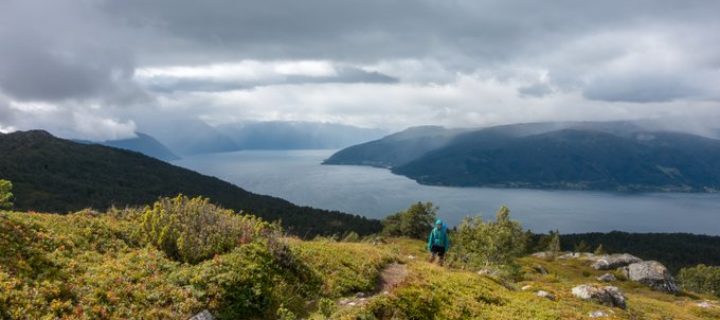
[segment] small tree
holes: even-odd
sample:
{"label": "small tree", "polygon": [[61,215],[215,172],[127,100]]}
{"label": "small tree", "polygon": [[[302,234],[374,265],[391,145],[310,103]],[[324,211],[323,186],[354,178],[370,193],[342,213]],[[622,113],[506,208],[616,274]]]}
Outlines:
{"label": "small tree", "polygon": [[433,225],[437,215],[438,208],[434,206],[431,202],[424,203],[418,202],[404,211],[396,213],[387,217],[382,221],[383,227],[383,234],[390,236],[405,236],[418,239],[425,239]]}
{"label": "small tree", "polygon": [[574,246],[574,252],[588,252],[590,249],[590,247],[585,240],[581,240],[580,243],[575,243]]}
{"label": "small tree", "polygon": [[495,222],[484,222],[481,217],[465,218],[458,228],[454,237],[456,254],[464,264],[475,267],[500,266],[510,266],[514,263],[514,259],[524,254],[526,249],[527,235],[523,230],[519,223],[510,220],[508,208],[504,206],[497,212]]}
{"label": "small tree", "polygon": [[551,236],[550,241],[548,245],[547,251],[549,252],[549,258],[554,260],[554,259],[558,257],[561,250],[560,235],[558,230],[551,232]]}
{"label": "small tree", "polygon": [[606,252],[602,244],[599,244],[597,248],[595,249],[594,254],[597,255],[602,255],[606,254]]}
{"label": "small tree", "polygon": [[12,208],[13,204],[12,201],[14,197],[12,191],[11,193],[12,187],[12,183],[9,181],[0,179],[0,209],[7,209]]}

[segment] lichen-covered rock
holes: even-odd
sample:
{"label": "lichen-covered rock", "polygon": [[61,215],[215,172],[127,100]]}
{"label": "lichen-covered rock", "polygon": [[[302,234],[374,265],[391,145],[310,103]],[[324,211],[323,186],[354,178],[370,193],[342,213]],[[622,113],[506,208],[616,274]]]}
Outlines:
{"label": "lichen-covered rock", "polygon": [[628,280],[639,282],[646,285],[647,285],[656,290],[663,291],[670,293],[675,293],[679,290],[674,279],[666,267],[657,261],[642,261],[644,262],[633,263],[626,267]]}
{"label": "lichen-covered rock", "polygon": [[622,254],[617,254],[607,255],[600,257],[591,265],[594,269],[599,270],[606,270],[615,269],[619,267],[623,267],[629,265],[633,263],[641,262],[641,259],[629,254],[626,253]]}
{"label": "lichen-covered rock", "polygon": [[604,274],[596,278],[598,281],[607,282],[615,281],[616,279],[616,278],[613,274],[607,273]]}
{"label": "lichen-covered rock", "polygon": [[572,294],[580,299],[593,301],[605,305],[613,307],[618,307],[624,309],[626,308],[626,299],[622,293],[617,287],[611,286],[599,287],[591,285],[580,285],[572,288]]}
{"label": "lichen-covered rock", "polygon": [[197,314],[190,318],[188,319],[191,320],[213,320],[215,319],[213,315],[207,310],[203,310],[203,311]]}

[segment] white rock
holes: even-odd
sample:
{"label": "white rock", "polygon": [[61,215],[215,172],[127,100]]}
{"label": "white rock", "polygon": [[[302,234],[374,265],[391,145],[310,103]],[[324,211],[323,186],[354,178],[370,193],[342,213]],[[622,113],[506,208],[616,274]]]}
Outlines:
{"label": "white rock", "polygon": [[617,269],[615,268],[626,266],[633,263],[641,262],[641,259],[632,255],[626,253],[624,254],[618,254],[606,255],[599,258],[591,265],[594,269],[599,270],[604,270]]}
{"label": "white rock", "polygon": [[617,287],[611,286],[599,287],[591,285],[580,285],[572,288],[572,294],[580,299],[593,301],[605,305],[625,309],[626,305],[626,299],[622,293]]}
{"label": "white rock", "polygon": [[600,310],[596,310],[589,313],[588,316],[591,318],[599,318],[606,317],[610,316],[605,312]]}
{"label": "white rock", "polygon": [[552,301],[556,301],[556,297],[552,294],[548,292],[543,290],[539,290],[536,294],[539,298],[540,297],[546,298]]}
{"label": "white rock", "polygon": [[705,301],[700,302],[696,304],[699,307],[705,309],[711,308],[715,307],[715,305],[709,301],[705,300]]}

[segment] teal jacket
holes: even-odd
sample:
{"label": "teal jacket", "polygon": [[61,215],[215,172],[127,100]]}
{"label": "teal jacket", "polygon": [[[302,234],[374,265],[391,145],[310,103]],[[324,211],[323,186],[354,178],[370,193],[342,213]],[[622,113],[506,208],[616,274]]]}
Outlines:
{"label": "teal jacket", "polygon": [[441,220],[437,220],[436,225],[441,224],[440,228],[434,227],[429,236],[427,247],[429,251],[434,244],[438,246],[443,247],[448,251],[450,243],[447,233],[447,227],[443,224]]}

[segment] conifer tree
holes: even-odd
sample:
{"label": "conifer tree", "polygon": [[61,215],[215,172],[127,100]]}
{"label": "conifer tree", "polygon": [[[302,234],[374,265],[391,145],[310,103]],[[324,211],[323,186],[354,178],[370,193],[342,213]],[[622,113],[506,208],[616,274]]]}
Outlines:
{"label": "conifer tree", "polygon": [[595,255],[602,255],[606,254],[606,252],[602,244],[599,244],[595,251],[594,252]]}
{"label": "conifer tree", "polygon": [[549,257],[554,260],[558,257],[561,250],[560,237],[559,231],[557,230],[553,232],[549,242],[548,247]]}

